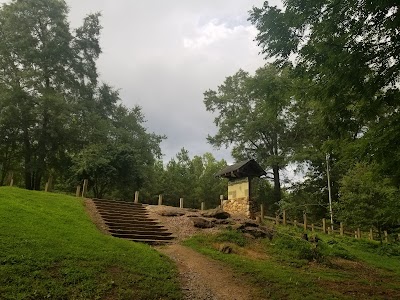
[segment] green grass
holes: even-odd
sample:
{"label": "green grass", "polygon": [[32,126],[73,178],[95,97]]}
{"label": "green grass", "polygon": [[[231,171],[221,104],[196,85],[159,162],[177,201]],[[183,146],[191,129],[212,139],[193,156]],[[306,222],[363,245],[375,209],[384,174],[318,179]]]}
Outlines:
{"label": "green grass", "polygon": [[[396,255],[398,245],[390,245],[382,247],[378,244],[346,238],[335,238],[329,235],[318,235],[322,239],[317,246],[300,238],[302,233],[285,227],[279,227],[272,241],[247,239],[239,233],[231,230],[215,235],[199,235],[185,241],[186,245],[214,259],[219,260],[234,268],[237,272],[245,276],[252,285],[258,289],[258,298],[263,299],[381,299],[400,298],[400,257]],[[218,251],[218,245],[228,242],[234,249],[234,254],[224,254]],[[249,255],[250,251],[259,253],[259,256]]]}
{"label": "green grass", "polygon": [[16,188],[1,187],[0,192],[0,299],[169,299],[181,299],[181,292],[176,278],[177,272],[172,262],[147,245],[119,239],[101,234],[86,214],[83,201],[73,197],[57,194],[29,191]]}

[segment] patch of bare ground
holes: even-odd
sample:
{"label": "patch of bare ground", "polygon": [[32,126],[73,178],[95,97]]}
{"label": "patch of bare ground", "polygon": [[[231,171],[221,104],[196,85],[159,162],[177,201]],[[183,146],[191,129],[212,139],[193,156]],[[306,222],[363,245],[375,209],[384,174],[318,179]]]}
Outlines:
{"label": "patch of bare ground", "polygon": [[110,235],[107,225],[106,225],[98,212],[94,203],[91,199],[86,198],[84,201],[85,209],[91,220],[96,226],[103,234]]}
{"label": "patch of bare ground", "polygon": [[208,258],[187,247],[176,244],[156,248],[162,253],[168,256],[176,263],[179,270],[182,287],[185,299],[198,300],[217,300],[221,299],[240,300],[255,299],[252,296],[253,292],[251,286],[246,284],[234,271],[217,261]]}
{"label": "patch of bare ground", "polygon": [[[220,230],[217,227],[211,228],[202,229],[194,227],[191,218],[200,216],[200,212],[195,210],[182,209],[176,208],[172,208],[167,206],[161,205],[148,205],[146,207],[150,218],[156,219],[172,233],[176,238],[175,242],[180,242],[196,234],[203,233],[211,234],[216,233]],[[184,213],[184,215],[178,216],[162,216],[161,213],[167,211],[175,211]]]}

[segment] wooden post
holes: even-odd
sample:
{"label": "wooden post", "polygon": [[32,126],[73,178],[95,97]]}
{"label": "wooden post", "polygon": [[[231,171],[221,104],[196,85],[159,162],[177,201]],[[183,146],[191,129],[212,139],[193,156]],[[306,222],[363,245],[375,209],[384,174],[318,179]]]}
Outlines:
{"label": "wooden post", "polygon": [[358,236],[357,231],[354,231],[354,236],[357,240],[358,238]]}
{"label": "wooden post", "polygon": [[80,197],[81,190],[81,186],[79,184],[76,189],[76,197]]}
{"label": "wooden post", "polygon": [[343,224],[344,223],[340,222],[340,235],[343,236],[344,234],[344,229]]}
{"label": "wooden post", "polygon": [[372,240],[373,240],[373,230],[374,229],[370,228],[369,239]]}
{"label": "wooden post", "polygon": [[262,203],[260,206],[260,214],[261,222],[265,221],[264,220],[264,207]]}
{"label": "wooden post", "polygon": [[135,191],[134,198],[134,203],[139,203],[139,191]]}
{"label": "wooden post", "polygon": [[294,220],[293,223],[294,227],[298,228],[297,227],[297,220]]}
{"label": "wooden post", "polygon": [[323,233],[326,233],[326,220],[324,217],[322,220],[322,225]]}
{"label": "wooden post", "polygon": [[82,193],[82,197],[84,198],[87,192],[88,186],[88,179],[85,179],[83,185]]}
{"label": "wooden post", "polygon": [[385,241],[387,244],[388,242],[388,234],[386,230],[384,231]]}
{"label": "wooden post", "polygon": [[163,197],[161,193],[158,198],[158,205],[162,205],[163,199]]}
{"label": "wooden post", "polygon": [[224,195],[220,195],[220,206],[222,210],[223,208]]}
{"label": "wooden post", "polygon": [[180,198],[180,208],[183,208],[183,198]]}
{"label": "wooden post", "polygon": [[205,210],[205,202],[201,202],[201,209],[202,211]]}
{"label": "wooden post", "polygon": [[361,239],[361,233],[360,228],[357,228],[357,233],[358,239]]}
{"label": "wooden post", "polygon": [[303,219],[304,231],[307,231],[307,214],[305,213],[303,213]]}
{"label": "wooden post", "polygon": [[283,225],[286,225],[287,224],[286,219],[286,210],[284,210],[283,213]]}
{"label": "wooden post", "polygon": [[314,224],[311,224],[311,229],[313,233],[315,231]]}
{"label": "wooden post", "polygon": [[45,192],[48,192],[49,186],[49,182],[46,182],[45,187]]}
{"label": "wooden post", "polygon": [[276,214],[275,222],[278,226],[279,222],[279,216],[280,215]]}

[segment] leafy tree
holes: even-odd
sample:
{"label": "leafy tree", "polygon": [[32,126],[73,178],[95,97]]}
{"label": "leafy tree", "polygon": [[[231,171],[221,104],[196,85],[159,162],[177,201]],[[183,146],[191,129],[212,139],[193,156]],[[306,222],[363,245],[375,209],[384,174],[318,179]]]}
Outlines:
{"label": "leafy tree", "polygon": [[336,207],[337,214],[339,219],[349,225],[357,226],[366,228],[375,227],[380,233],[384,229],[390,229],[398,226],[400,221],[399,217],[400,205],[398,201],[399,191],[392,184],[389,179],[381,176],[378,171],[376,165],[368,165],[359,163],[344,176],[341,182],[340,195],[340,199]]}
{"label": "leafy tree", "polygon": [[226,78],[225,82],[219,87],[217,91],[209,90],[204,93],[204,101],[207,110],[217,114],[214,122],[218,128],[217,135],[207,137],[212,145],[219,147],[224,146],[233,146],[232,156],[239,161],[247,158],[254,158],[262,165],[271,169],[274,183],[274,202],[279,202],[281,198],[281,191],[280,172],[287,164],[290,158],[292,148],[297,138],[292,131],[295,120],[291,108],[296,101],[292,98],[291,83],[287,70],[279,70],[273,65],[268,65],[257,70],[254,77],[240,69],[235,75]]}
{"label": "leafy tree", "polygon": [[84,25],[76,30],[75,36],[71,33],[67,19],[68,9],[64,1],[54,0],[16,0],[8,4],[3,4],[0,10],[0,65],[2,72],[0,87],[10,96],[0,99],[0,107],[2,111],[9,111],[14,110],[16,122],[17,135],[6,141],[13,145],[17,142],[21,157],[24,161],[25,187],[29,189],[39,189],[41,185],[41,180],[50,167],[52,163],[58,161],[68,148],[68,137],[72,136],[70,120],[74,120],[72,112],[76,107],[70,105],[76,101],[85,90],[96,85],[97,75],[94,62],[97,58],[100,52],[98,41],[100,29],[98,18],[99,14],[90,15],[84,19]]}

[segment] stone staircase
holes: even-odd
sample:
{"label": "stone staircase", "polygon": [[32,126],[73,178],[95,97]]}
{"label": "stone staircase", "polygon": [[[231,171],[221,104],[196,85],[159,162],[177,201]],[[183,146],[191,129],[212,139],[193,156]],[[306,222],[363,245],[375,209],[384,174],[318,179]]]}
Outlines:
{"label": "stone staircase", "polygon": [[98,199],[93,199],[96,208],[108,228],[108,230],[112,236],[126,239],[138,242],[142,242],[150,244],[164,244],[169,242],[175,238],[171,233],[154,219],[150,219],[146,209],[142,204],[129,202]]}

